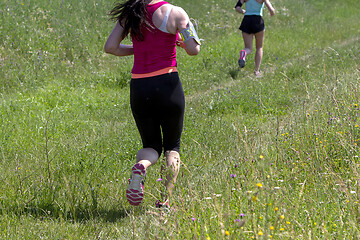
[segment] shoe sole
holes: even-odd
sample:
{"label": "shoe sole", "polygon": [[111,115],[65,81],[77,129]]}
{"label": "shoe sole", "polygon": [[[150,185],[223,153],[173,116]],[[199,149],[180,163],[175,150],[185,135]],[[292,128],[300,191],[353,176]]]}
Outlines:
{"label": "shoe sole", "polygon": [[239,59],[238,63],[240,68],[246,67],[245,66],[245,60]]}
{"label": "shoe sole", "polygon": [[132,169],[132,172],[131,177],[129,180],[129,184],[127,188],[126,194],[128,202],[133,206],[137,206],[142,202],[144,194],[143,193],[143,184],[145,173],[145,169],[143,165],[141,164],[135,164]]}

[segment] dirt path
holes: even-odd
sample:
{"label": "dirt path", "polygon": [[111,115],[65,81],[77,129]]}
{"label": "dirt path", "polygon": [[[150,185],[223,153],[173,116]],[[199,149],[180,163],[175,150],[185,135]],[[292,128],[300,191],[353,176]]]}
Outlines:
{"label": "dirt path", "polygon": [[[186,101],[189,102],[193,102],[198,100],[205,95],[208,95],[213,93],[219,89],[230,88],[228,87],[236,86],[236,84],[239,84],[239,81],[235,79],[230,78],[230,79],[231,80],[221,84],[222,85],[213,86],[209,89],[203,92],[196,92],[198,93],[192,95],[186,96]],[[356,42],[360,41],[360,37],[355,37],[339,43],[332,45],[334,46],[324,48],[323,51],[327,50],[325,49],[330,49],[336,52],[337,51],[333,49],[335,48],[343,48],[352,44]],[[299,60],[301,61],[305,61],[311,57],[313,55],[304,55],[303,57],[290,59],[290,60],[282,66],[286,67],[291,65],[295,62]],[[277,68],[277,66],[275,65],[270,67],[264,68],[264,70],[263,74],[273,74]],[[261,81],[261,77],[257,77],[252,74],[250,76],[250,74],[245,77],[249,79],[249,80],[262,82]]]}

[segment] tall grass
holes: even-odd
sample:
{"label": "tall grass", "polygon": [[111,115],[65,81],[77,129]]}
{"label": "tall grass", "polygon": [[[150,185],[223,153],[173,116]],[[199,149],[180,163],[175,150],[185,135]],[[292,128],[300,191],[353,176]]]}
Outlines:
{"label": "tall grass", "polygon": [[161,183],[155,180],[159,177],[160,164],[153,166],[147,173],[144,202],[141,207],[133,208],[126,201],[124,192],[129,174],[141,142],[130,111],[128,97],[132,57],[118,58],[103,54],[103,45],[114,24],[105,15],[112,5],[112,1],[1,1],[0,50],[0,181],[0,239],[226,239],[267,238],[282,239],[354,239],[359,238],[359,127],[359,18],[357,0],[335,1],[272,1],[278,14],[271,18],[265,9],[266,35],[262,68],[264,75],[261,79],[253,76],[252,54],[248,57],[247,66],[240,70],[237,65],[238,52],[243,45],[238,27],[242,17],[232,9],[236,2],[207,0],[197,3],[185,0],[173,1],[198,21],[199,36],[204,39],[200,56],[190,57],[178,50],[178,67],[186,95],[187,104],[181,154],[183,164],[172,201],[174,211],[165,215],[153,206],[160,195]]}

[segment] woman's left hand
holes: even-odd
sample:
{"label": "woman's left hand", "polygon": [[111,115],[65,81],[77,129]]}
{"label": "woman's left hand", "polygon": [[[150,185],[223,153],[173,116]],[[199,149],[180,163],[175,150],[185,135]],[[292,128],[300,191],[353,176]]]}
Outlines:
{"label": "woman's left hand", "polygon": [[176,45],[182,48],[185,48],[185,45],[179,32],[178,37],[178,38],[176,42]]}

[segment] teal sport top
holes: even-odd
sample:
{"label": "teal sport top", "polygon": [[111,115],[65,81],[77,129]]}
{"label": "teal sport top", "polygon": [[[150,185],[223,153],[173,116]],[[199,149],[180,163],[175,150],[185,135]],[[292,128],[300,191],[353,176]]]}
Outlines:
{"label": "teal sport top", "polygon": [[255,0],[248,0],[245,4],[246,8],[246,12],[245,15],[256,15],[263,16],[263,13],[264,3],[261,4],[259,3]]}

